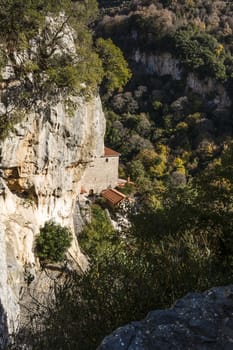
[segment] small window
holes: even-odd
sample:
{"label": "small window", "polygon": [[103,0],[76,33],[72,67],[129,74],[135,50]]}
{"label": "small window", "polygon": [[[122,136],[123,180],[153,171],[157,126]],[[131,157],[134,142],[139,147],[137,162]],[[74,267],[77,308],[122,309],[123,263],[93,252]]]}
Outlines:
{"label": "small window", "polygon": [[107,157],[105,161],[108,162],[109,160]]}

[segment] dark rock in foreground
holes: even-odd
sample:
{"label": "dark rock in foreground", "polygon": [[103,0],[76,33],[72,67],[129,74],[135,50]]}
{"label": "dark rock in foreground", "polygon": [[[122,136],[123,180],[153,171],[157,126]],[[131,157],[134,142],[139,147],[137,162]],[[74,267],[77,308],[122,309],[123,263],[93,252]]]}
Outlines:
{"label": "dark rock in foreground", "polygon": [[158,310],[150,312],[144,320],[131,323],[118,329],[104,339],[98,350],[186,350],[190,349],[207,350],[233,350],[233,285],[226,287],[217,287],[203,293],[190,293],[177,301],[171,309],[165,310]]}
{"label": "dark rock in foreground", "polygon": [[5,313],[1,303],[1,300],[0,302],[0,350],[4,350],[6,346],[8,338],[8,334],[7,321]]}

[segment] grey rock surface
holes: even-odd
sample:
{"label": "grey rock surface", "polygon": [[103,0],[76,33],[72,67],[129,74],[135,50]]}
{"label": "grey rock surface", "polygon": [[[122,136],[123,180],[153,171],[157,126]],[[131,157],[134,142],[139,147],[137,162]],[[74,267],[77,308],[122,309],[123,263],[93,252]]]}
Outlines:
{"label": "grey rock surface", "polygon": [[118,329],[104,339],[98,350],[189,350],[193,349],[204,350],[229,350],[233,349],[233,285],[226,287],[217,287],[203,293],[190,293],[177,301],[171,309],[163,310],[157,310],[150,312],[143,321],[133,322]]}
{"label": "grey rock surface", "polygon": [[[7,66],[1,72],[3,79],[0,89],[0,116],[8,112],[8,118],[12,117],[12,113],[19,114],[13,126],[8,131],[5,136],[0,138],[0,290],[0,301],[5,311],[8,324],[9,333],[14,332],[17,328],[21,321],[19,302],[24,290],[31,281],[35,280],[40,270],[38,258],[34,255],[35,238],[46,221],[52,220],[71,229],[73,236],[72,244],[67,255],[72,262],[75,268],[83,270],[87,268],[87,259],[80,250],[76,236],[77,221],[81,218],[75,210],[75,205],[79,198],[82,178],[89,163],[96,157],[102,156],[104,149],[105,118],[102,110],[102,106],[99,95],[91,95],[88,99],[83,96],[61,94],[50,91],[39,94],[37,88],[31,91],[29,107],[21,114],[18,103],[28,84],[33,84],[33,78],[30,74],[24,79],[16,80],[16,70],[37,55],[40,40],[50,41],[53,36],[64,21],[62,13],[56,20],[50,17],[46,18],[46,31],[32,40],[30,49],[16,52],[8,58]],[[72,55],[76,51],[72,28],[65,24],[61,37],[57,42],[55,49],[57,56],[68,52]],[[45,286],[37,281],[38,290],[46,291]],[[72,113],[68,110],[71,104]],[[41,80],[45,79],[42,74]]]}
{"label": "grey rock surface", "polygon": [[19,318],[19,307],[18,303],[21,289],[24,288],[25,273],[25,267],[30,266],[40,268],[34,254],[34,242],[40,228],[47,221],[52,220],[64,226],[68,226],[73,231],[73,238],[72,245],[69,251],[69,255],[77,266],[85,270],[88,262],[79,247],[75,234],[74,218],[75,204],[80,193],[81,179],[85,171],[86,165],[96,156],[100,156],[103,152],[104,146],[103,141],[104,137],[105,121],[99,97],[94,97],[87,102],[77,97],[74,117],[67,117],[64,106],[61,102],[51,108],[48,116],[30,113],[22,121],[15,125],[15,128],[6,139],[0,141],[1,156],[0,165],[2,171],[0,177],[0,300],[7,314],[9,331],[14,330],[17,326]]}
{"label": "grey rock surface", "polygon": [[[141,64],[147,74],[156,74],[160,76],[170,75],[173,80],[181,80],[182,76],[182,69],[178,60],[169,53],[167,52],[161,53],[145,52],[137,48],[133,53],[131,58],[137,63]],[[226,90],[222,84],[211,78],[207,77],[202,81],[195,73],[190,73],[187,75],[186,86],[186,91],[192,90],[194,94],[195,92],[203,97],[208,96],[211,92],[215,92],[215,97],[213,101],[219,108],[229,108],[232,102]]]}

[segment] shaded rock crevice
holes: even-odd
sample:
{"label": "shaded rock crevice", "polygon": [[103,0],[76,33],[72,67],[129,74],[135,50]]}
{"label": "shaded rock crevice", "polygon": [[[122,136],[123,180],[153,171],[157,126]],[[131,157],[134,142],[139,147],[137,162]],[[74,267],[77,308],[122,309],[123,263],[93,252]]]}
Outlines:
{"label": "shaded rock crevice", "polygon": [[0,301],[0,350],[5,350],[6,344],[7,346],[8,336],[8,332],[7,321],[6,314],[2,305]]}

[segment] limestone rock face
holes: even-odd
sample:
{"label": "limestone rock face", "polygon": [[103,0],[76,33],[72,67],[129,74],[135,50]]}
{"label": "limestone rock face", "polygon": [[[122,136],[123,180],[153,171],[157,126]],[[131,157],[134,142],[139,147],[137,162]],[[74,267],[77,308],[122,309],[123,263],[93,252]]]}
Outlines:
{"label": "limestone rock face", "polygon": [[69,54],[74,62],[78,62],[73,29],[67,24],[63,12],[56,18],[46,17],[45,26],[35,37],[31,39],[28,47],[19,51],[15,50],[10,53],[6,50],[7,59],[6,66],[1,69],[2,81],[0,85],[0,118],[8,121],[11,117],[15,117],[13,128],[5,138],[1,137],[0,146],[0,299],[3,309],[7,317],[9,332],[16,329],[20,317],[19,298],[23,295],[26,282],[37,274],[39,265],[34,253],[35,236],[46,221],[53,220],[57,223],[68,226],[73,232],[73,242],[68,254],[69,259],[80,269],[85,269],[87,265],[87,260],[80,250],[75,233],[80,215],[77,211],[77,202],[81,185],[80,181],[87,165],[92,159],[103,155],[104,146],[105,121],[99,96],[89,96],[88,100],[82,97],[61,91],[54,86],[46,90],[47,84],[43,85],[47,78],[44,72],[40,72],[40,78],[34,78],[32,71],[19,75],[20,69],[38,57],[42,47],[45,55],[51,55],[51,41],[54,45],[51,58]]}
{"label": "limestone rock face", "polygon": [[[160,53],[158,54],[140,51],[138,48],[133,54],[132,58],[135,62],[143,65],[145,70],[149,74],[156,74],[160,76],[170,75],[173,80],[181,80],[183,73],[179,60],[175,59],[170,53],[166,52]],[[209,77],[205,78],[204,80],[200,80],[194,73],[188,73],[186,80],[186,92],[191,91],[209,99],[209,95],[213,94],[214,96],[212,102],[213,103],[218,106],[219,109],[224,108],[229,108],[231,105],[231,100],[226,90],[222,84]]]}
{"label": "limestone rock face", "polygon": [[187,89],[191,89],[194,93],[197,93],[202,96],[205,96],[214,92],[213,103],[218,106],[219,109],[224,108],[230,107],[231,105],[231,100],[229,96],[228,95],[226,90],[222,84],[216,82],[214,79],[208,78],[201,80],[194,74],[193,73],[189,73],[187,79]]}
{"label": "limestone rock face", "polygon": [[[0,216],[0,298],[4,308],[7,312],[9,325],[11,330],[19,314],[18,300],[24,281],[24,273],[26,268],[36,266],[36,262],[33,249],[35,235],[39,232],[39,228],[47,221],[52,219],[56,222],[69,227],[74,231],[73,219],[75,208],[75,203],[80,192],[80,180],[88,163],[92,158],[103,154],[104,145],[103,140],[105,128],[105,121],[99,96],[86,102],[80,98],[76,98],[76,109],[73,117],[67,116],[65,108],[62,102],[50,108],[47,113],[42,115],[35,113],[28,114],[21,122],[15,125],[14,129],[5,140],[0,142],[1,156]],[[75,235],[70,253],[83,270],[86,265],[86,258],[81,254]]]}
{"label": "limestone rock face", "polygon": [[167,310],[158,310],[150,312],[144,320],[137,322],[133,322],[125,326],[118,329],[113,333],[104,339],[98,350],[166,350],[170,349],[183,350],[209,350],[207,349],[216,350],[222,349],[227,350],[233,349],[233,286],[221,287],[215,288],[203,293],[189,293],[183,298],[177,301],[171,309]]}
{"label": "limestone rock face", "polygon": [[156,55],[152,53],[148,53],[142,52],[141,51],[137,49],[133,55],[133,59],[138,63],[142,63],[146,67],[146,71],[151,74],[155,73],[161,76],[167,75],[171,75],[173,79],[178,80],[180,80],[182,71],[178,60],[172,57],[173,56],[169,53],[161,53],[160,55]]}

